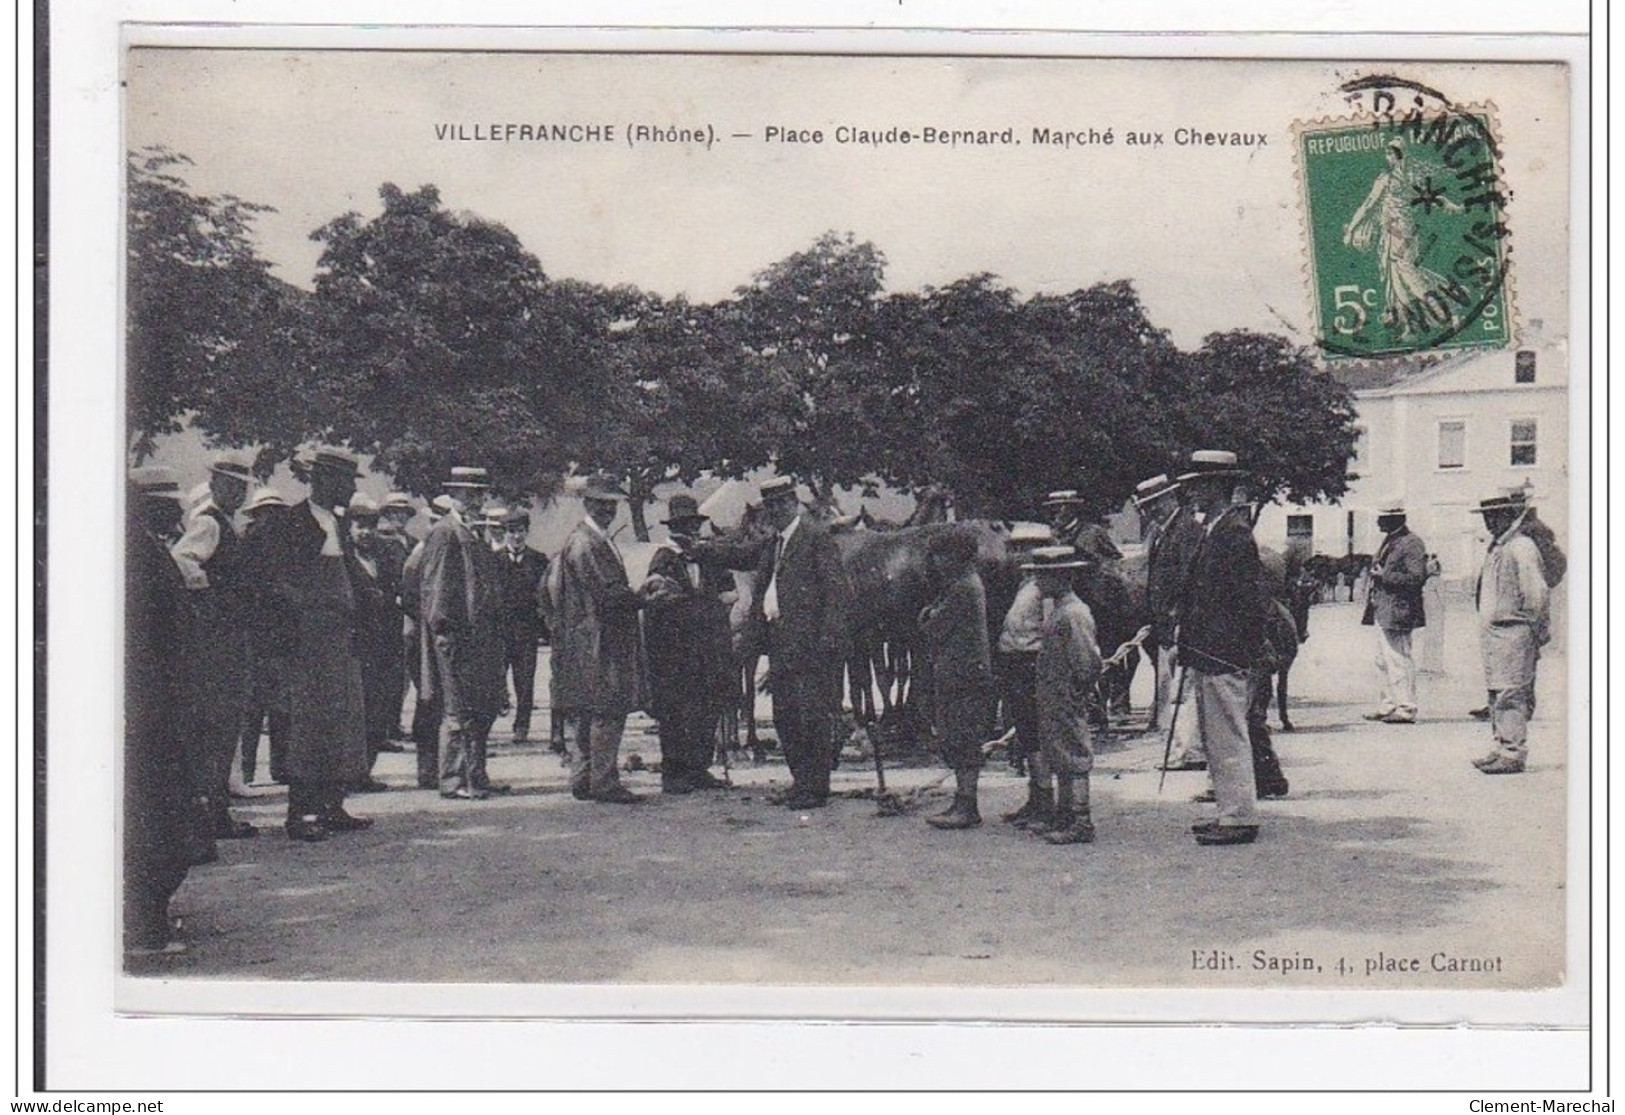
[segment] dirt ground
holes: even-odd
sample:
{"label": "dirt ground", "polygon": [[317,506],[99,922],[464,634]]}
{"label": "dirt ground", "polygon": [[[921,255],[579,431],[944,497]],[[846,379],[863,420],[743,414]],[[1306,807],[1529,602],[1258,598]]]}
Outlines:
{"label": "dirt ground", "polygon": [[[922,821],[948,798],[946,786],[923,795],[922,809],[904,817],[877,817],[874,801],[839,797],[827,809],[800,814],[769,805],[766,793],[789,782],[782,762],[733,768],[734,790],[663,798],[651,772],[623,776],[650,799],[634,807],[573,801],[559,760],[542,746],[513,746],[506,722],[498,722],[490,769],[517,792],[481,803],[454,803],[415,788],[411,753],[381,756],[378,773],[394,790],[350,799],[352,812],[377,818],[373,829],[312,845],[289,842],[280,827],[286,796],[265,784],[236,813],[262,826],[258,840],[220,843],[221,862],[194,871],[174,902],[190,946],[184,955],[136,962],[131,974],[203,979],[509,982],[732,982],[1119,986],[1532,987],[1559,983],[1564,961],[1566,747],[1563,657],[1543,660],[1530,770],[1518,777],[1483,777],[1468,762],[1488,749],[1488,727],[1465,716],[1483,698],[1469,605],[1453,598],[1445,622],[1447,675],[1422,675],[1420,724],[1408,727],[1362,722],[1377,693],[1373,636],[1351,604],[1317,606],[1293,679],[1295,732],[1275,737],[1292,793],[1261,806],[1264,828],[1254,846],[1200,848],[1186,830],[1212,808],[1191,803],[1207,776],[1173,772],[1159,793],[1160,736],[1117,737],[1103,750],[1095,778],[1097,844],[1054,848],[996,821],[1024,798],[1024,783],[998,762],[984,776],[982,829],[939,833]],[[873,788],[871,766],[844,762],[833,778],[836,793]],[[925,787],[943,774],[930,764],[887,772],[893,788]],[[639,718],[622,752],[658,759],[653,731]],[[1460,957],[1490,971],[1438,971]]]}

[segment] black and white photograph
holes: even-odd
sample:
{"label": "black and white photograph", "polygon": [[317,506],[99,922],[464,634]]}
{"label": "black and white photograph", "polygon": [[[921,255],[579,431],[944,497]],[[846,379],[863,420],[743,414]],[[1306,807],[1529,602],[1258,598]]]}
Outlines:
{"label": "black and white photograph", "polygon": [[763,995],[929,995],[909,1016],[1082,1022],[1092,994],[1154,995],[1156,1019],[1225,1021],[1228,994],[1284,1021],[1583,1024],[1590,973],[1589,345],[1577,331],[1575,68],[1556,57],[1223,56],[1217,53],[666,51],[290,45],[131,30],[120,52],[119,458],[116,710],[115,1010],[140,1015],[567,1015],[560,994],[612,1014],[640,997]]}

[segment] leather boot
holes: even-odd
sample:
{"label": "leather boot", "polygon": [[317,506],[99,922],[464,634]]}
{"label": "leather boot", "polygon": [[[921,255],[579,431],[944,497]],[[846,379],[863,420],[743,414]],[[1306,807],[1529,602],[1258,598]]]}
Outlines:
{"label": "leather boot", "polygon": [[1058,845],[1092,843],[1096,836],[1090,812],[1090,791],[1089,774],[1075,776],[1075,806],[1065,824],[1059,824],[1044,837],[1047,843]]}
{"label": "leather boot", "polygon": [[1034,788],[1037,799],[1032,812],[1027,818],[1014,822],[1016,827],[1025,830],[1032,831],[1033,827],[1047,828],[1054,824],[1055,804],[1055,794],[1052,785]]}
{"label": "leather boot", "polygon": [[977,827],[982,823],[977,804],[977,787],[979,771],[973,768],[956,771],[957,789],[953,807],[948,813],[927,818],[927,823],[936,828],[954,830]]}
{"label": "leather boot", "polygon": [[1041,811],[1053,808],[1053,791],[1049,788],[1030,781],[1028,785],[1028,799],[1019,809],[1001,814],[1001,822],[1021,826],[1034,817]]}

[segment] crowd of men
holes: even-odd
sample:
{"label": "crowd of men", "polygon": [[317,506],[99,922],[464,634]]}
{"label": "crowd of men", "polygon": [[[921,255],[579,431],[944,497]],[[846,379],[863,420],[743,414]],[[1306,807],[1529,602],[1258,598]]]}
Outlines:
{"label": "crowd of men", "polygon": [[[258,835],[229,811],[233,783],[254,778],[264,728],[271,779],[288,785],[286,836],[315,843],[374,824],[346,809],[349,796],[388,788],[371,774],[379,753],[402,748],[400,718],[408,688],[417,690],[411,729],[419,787],[462,802],[510,792],[487,771],[491,725],[511,706],[515,741],[530,737],[539,642],[551,644],[551,746],[574,759],[570,790],[577,799],[630,806],[643,799],[620,782],[620,750],[628,715],[645,709],[658,724],[664,794],[721,790],[711,771],[718,722],[738,698],[730,612],[738,596],[733,571],[751,572],[748,621],[768,659],[774,723],[792,784],[775,802],[798,811],[828,803],[853,592],[828,528],[802,504],[789,477],[761,484],[764,529],[728,537],[706,536],[707,518],[687,493],[668,500],[668,536],[636,589],[608,531],[626,497],[611,475],[591,475],[578,490],[587,514],[552,560],[528,546],[529,514],[487,507],[491,479],[481,467],[452,467],[428,510],[431,529],[417,542],[404,529],[418,509],[402,492],[375,503],[357,492],[358,460],[344,450],[320,449],[295,462],[310,495],[293,504],[228,458],[213,463],[206,492],[187,509],[173,472],[152,466],[131,472],[127,549],[125,947],[134,954],[176,950],[167,905],[189,868],[216,859],[215,841]],[[1001,703],[1030,786],[1027,803],[1003,818],[1055,844],[1091,843],[1092,702],[1104,666],[1093,613],[1074,587],[1078,573],[1121,557],[1102,525],[1080,517],[1077,492],[1056,492],[1052,525],[1018,524],[1010,537],[1025,577],[1002,622],[991,622],[973,534],[951,530],[933,535],[926,558],[936,596],[918,616],[931,671],[934,742],[956,779],[952,804],[926,821],[945,831],[979,826],[978,781]],[[1296,629],[1282,631],[1253,533],[1251,481],[1232,452],[1196,451],[1180,474],[1145,480],[1135,493],[1148,541],[1150,623],[1138,640],[1153,650],[1158,674],[1151,723],[1169,722],[1167,769],[1207,769],[1215,816],[1191,827],[1201,846],[1249,844],[1259,835],[1257,800],[1289,792],[1265,724],[1273,665]],[[1519,493],[1488,500],[1479,508],[1493,536],[1477,593],[1494,750],[1476,763],[1487,775],[1522,771],[1555,546]],[[1390,725],[1416,721],[1410,633],[1422,624],[1426,553],[1397,507],[1384,513],[1366,621],[1381,631],[1382,701],[1372,718]]]}

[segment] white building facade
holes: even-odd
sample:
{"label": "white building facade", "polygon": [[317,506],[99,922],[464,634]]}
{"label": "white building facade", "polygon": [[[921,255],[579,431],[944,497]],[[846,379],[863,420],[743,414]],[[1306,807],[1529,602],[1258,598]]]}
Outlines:
{"label": "white building facade", "polygon": [[1398,374],[1391,383],[1355,390],[1360,435],[1349,471],[1358,477],[1338,505],[1274,505],[1263,508],[1255,534],[1261,543],[1278,547],[1295,545],[1325,554],[1374,553],[1382,539],[1375,522],[1377,511],[1391,500],[1405,505],[1409,524],[1439,559],[1446,582],[1475,577],[1487,542],[1482,521],[1471,509],[1505,489],[1524,486],[1532,491],[1540,517],[1553,528],[1561,544],[1568,547],[1569,404],[1567,354],[1561,346],[1458,355],[1422,370]]}

